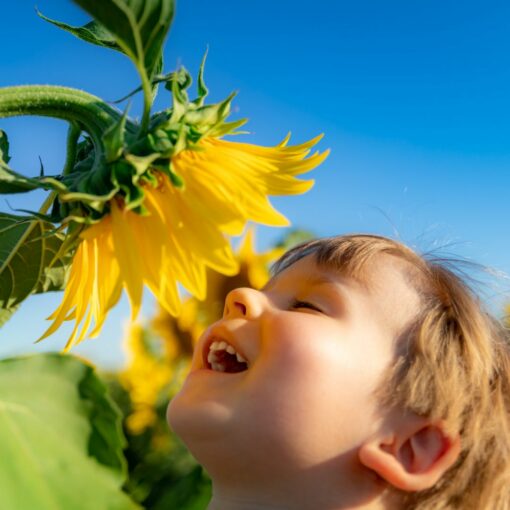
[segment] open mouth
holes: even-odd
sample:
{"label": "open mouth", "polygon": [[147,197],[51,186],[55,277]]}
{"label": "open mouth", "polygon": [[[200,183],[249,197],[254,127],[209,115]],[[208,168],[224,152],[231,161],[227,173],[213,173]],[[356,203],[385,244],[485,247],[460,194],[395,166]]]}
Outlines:
{"label": "open mouth", "polygon": [[204,361],[207,368],[216,371],[228,373],[235,373],[244,371],[248,369],[247,360],[240,354],[236,350],[232,345],[223,340],[214,340],[206,351],[207,356]]}

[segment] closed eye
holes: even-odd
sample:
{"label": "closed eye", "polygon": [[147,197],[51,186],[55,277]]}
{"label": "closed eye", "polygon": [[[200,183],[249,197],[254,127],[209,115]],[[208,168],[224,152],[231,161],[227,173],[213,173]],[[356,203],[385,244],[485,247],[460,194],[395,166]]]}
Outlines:
{"label": "closed eye", "polygon": [[314,310],[322,313],[322,310],[313,304],[309,302],[297,300],[294,300],[291,305],[292,310],[293,309],[299,309],[304,308]]}

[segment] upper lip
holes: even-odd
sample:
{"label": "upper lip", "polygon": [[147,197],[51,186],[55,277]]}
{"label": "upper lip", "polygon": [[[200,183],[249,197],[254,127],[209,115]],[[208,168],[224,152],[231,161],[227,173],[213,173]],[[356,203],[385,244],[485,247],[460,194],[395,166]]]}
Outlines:
{"label": "upper lip", "polygon": [[243,351],[239,347],[237,343],[223,328],[219,327],[212,327],[207,334],[203,345],[202,356],[203,367],[209,368],[208,356],[211,344],[215,341],[224,341],[232,346],[243,358],[247,359]]}

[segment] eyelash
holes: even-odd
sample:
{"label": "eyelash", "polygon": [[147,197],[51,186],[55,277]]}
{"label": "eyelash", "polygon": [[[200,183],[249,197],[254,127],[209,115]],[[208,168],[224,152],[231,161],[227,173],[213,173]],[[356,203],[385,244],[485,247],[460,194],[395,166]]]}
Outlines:
{"label": "eyelash", "polygon": [[294,300],[291,305],[292,310],[293,309],[300,308],[305,308],[317,311],[322,313],[322,310],[320,309],[316,306],[311,303],[305,301],[295,300]]}

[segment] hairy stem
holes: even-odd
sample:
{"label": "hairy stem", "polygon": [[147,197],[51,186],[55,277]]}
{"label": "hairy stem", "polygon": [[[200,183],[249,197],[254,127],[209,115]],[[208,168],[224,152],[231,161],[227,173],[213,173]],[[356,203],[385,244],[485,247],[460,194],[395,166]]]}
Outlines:
{"label": "hairy stem", "polygon": [[98,134],[106,129],[120,114],[100,99],[81,90],[58,86],[35,85],[9,87],[0,89],[0,117],[7,117],[25,115],[32,115],[47,116],[64,119],[70,121],[78,121],[92,134]]}
{"label": "hairy stem", "polygon": [[66,144],[67,146],[66,159],[62,173],[62,175],[66,175],[70,173],[74,166],[77,150],[77,144],[82,130],[76,122],[71,122],[68,129],[67,139]]}
{"label": "hairy stem", "polygon": [[[0,118],[7,117],[27,115],[46,116],[58,118],[77,123],[91,136],[95,149],[95,160],[94,167],[98,164],[104,153],[102,139],[103,132],[121,117],[121,113],[97,97],[83,91],[66,87],[46,85],[28,85],[26,86],[19,86],[0,88]],[[137,130],[133,123],[129,122],[126,126],[127,130],[133,133]]]}

